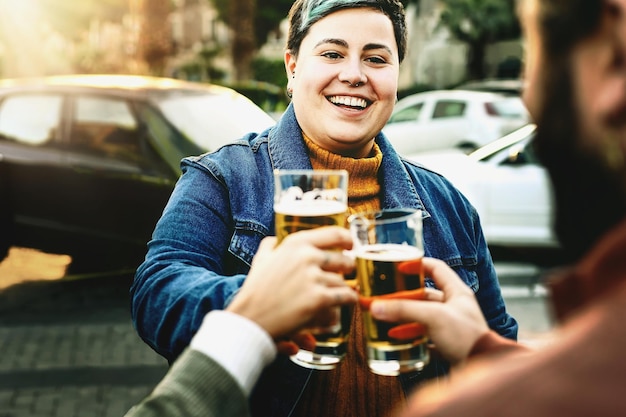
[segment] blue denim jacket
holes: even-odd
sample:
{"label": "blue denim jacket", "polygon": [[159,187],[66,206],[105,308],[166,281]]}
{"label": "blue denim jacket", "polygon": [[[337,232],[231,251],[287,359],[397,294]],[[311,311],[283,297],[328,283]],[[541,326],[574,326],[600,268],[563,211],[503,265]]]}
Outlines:
{"label": "blue denim jacket", "polygon": [[[277,124],[261,134],[251,134],[212,153],[184,159],[182,163],[183,172],[155,229],[145,260],[138,269],[131,289],[133,322],[142,339],[171,362],[181,353],[199,327],[205,314],[212,309],[223,309],[229,304],[241,285],[260,242],[265,236],[274,235],[273,191],[273,169],[312,169],[311,164],[292,105]],[[473,290],[491,328],[506,337],[516,339],[518,326],[516,320],[507,314],[492,260],[484,238],[476,211],[462,195],[443,177],[398,156],[383,135],[379,134],[376,140],[383,154],[380,176],[382,183],[381,203],[383,208],[414,208],[424,210],[423,230],[426,256],[442,259],[453,268]],[[293,365],[290,361],[280,358],[265,371],[253,395],[253,415],[258,416],[287,416],[295,406],[312,371]],[[405,378],[405,389],[409,390],[409,380]]]}

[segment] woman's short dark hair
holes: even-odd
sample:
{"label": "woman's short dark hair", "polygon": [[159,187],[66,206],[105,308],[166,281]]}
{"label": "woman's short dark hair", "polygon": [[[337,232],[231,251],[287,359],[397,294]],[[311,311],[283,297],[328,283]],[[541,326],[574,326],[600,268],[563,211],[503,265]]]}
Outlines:
{"label": "woman's short dark hair", "polygon": [[370,8],[378,10],[390,18],[392,24],[399,54],[399,61],[402,62],[406,54],[407,46],[407,35],[405,11],[401,2],[397,0],[296,0],[293,5],[289,13],[289,30],[287,44],[287,49],[293,54],[297,56],[302,41],[313,24],[332,13],[343,9],[362,8]]}

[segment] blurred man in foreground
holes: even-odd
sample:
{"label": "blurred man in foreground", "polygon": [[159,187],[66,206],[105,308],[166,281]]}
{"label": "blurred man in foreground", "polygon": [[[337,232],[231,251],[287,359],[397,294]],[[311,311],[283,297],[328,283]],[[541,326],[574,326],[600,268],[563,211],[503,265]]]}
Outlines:
{"label": "blurred man in foreground", "polygon": [[523,0],[522,17],[526,33],[528,89],[524,98],[538,125],[535,149],[551,175],[556,197],[556,232],[571,260],[580,260],[576,265],[555,275],[550,281],[553,310],[560,323],[553,342],[536,352],[505,340],[487,329],[471,296],[453,273],[442,263],[429,271],[444,294],[444,303],[396,301],[372,304],[372,313],[390,320],[418,320],[428,324],[431,337],[441,353],[456,365],[449,382],[418,391],[404,412],[405,416],[626,416],[626,399],[623,394],[626,375],[626,263],[626,0]]}
{"label": "blurred man in foreground", "polygon": [[[473,293],[444,262],[433,259],[424,259],[425,273],[433,278],[442,292],[425,301],[397,300],[373,302],[370,310],[377,318],[392,321],[419,321],[427,325],[430,336],[440,353],[454,365],[449,379],[417,390],[399,413],[404,416],[500,416],[626,416],[626,400],[623,393],[626,384],[626,233],[626,0],[522,0],[524,25],[528,44],[526,102],[539,127],[536,143],[538,154],[548,169],[554,184],[557,208],[556,229],[564,248],[575,266],[559,272],[550,283],[554,311],[560,322],[553,342],[537,351],[521,346],[489,330]],[[234,389],[236,384],[220,364],[219,357],[209,352],[177,365],[150,397],[131,416],[172,416],[195,400],[187,415],[233,415],[245,415],[245,389]],[[187,378],[194,366],[194,362],[229,379],[226,388],[212,378]],[[355,302],[337,281],[318,289],[324,293],[338,290],[336,304]],[[262,365],[244,361],[247,371],[256,377]],[[239,360],[254,358],[259,352],[241,349]],[[218,410],[224,404],[244,404],[238,411]],[[349,263],[345,258],[335,267],[344,271]],[[191,347],[208,346],[207,341],[197,340]],[[271,294],[273,303],[281,294]],[[254,319],[261,328],[268,325]],[[270,259],[271,251],[261,258]]]}

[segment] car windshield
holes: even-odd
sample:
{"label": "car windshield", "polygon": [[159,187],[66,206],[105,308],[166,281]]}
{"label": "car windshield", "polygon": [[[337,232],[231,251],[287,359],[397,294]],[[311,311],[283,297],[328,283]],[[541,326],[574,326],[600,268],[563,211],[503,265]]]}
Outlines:
{"label": "car windshield", "polygon": [[533,135],[536,130],[536,124],[528,124],[515,131],[470,153],[467,158],[477,161],[484,161],[488,160],[503,149],[525,140],[530,136]]}
{"label": "car windshield", "polygon": [[231,94],[215,94],[208,92],[191,93],[187,91],[180,94],[163,96],[157,100],[157,104],[166,117],[170,121],[191,140],[205,150],[212,151],[251,132],[260,132],[275,123],[273,118],[244,96],[235,93]]}

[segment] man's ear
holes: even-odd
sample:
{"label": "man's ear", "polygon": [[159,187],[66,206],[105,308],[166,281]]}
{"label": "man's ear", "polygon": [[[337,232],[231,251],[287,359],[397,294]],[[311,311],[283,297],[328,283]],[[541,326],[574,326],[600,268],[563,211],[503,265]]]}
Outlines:
{"label": "man's ear", "polygon": [[612,17],[611,21],[614,26],[614,28],[623,56],[626,56],[626,0],[608,0],[607,3],[609,12]]}

